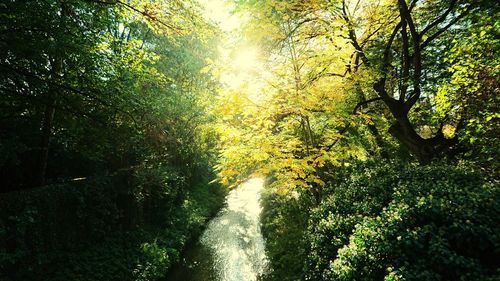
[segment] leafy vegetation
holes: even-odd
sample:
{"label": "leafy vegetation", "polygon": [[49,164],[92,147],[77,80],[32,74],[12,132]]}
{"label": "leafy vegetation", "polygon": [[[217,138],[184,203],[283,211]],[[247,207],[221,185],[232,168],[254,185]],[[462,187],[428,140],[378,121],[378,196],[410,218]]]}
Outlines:
{"label": "leafy vegetation", "polygon": [[348,1],[299,1],[237,0],[237,10],[251,15],[245,27],[248,37],[261,47],[261,56],[265,57],[265,83],[256,91],[245,85],[236,90],[223,92],[219,97],[222,150],[217,168],[223,183],[237,183],[250,174],[268,174],[272,180],[264,200],[263,230],[272,270],[264,280],[493,280],[499,277],[498,266],[490,262],[498,258],[498,225],[494,219],[498,214],[498,60],[498,6],[488,1]]}
{"label": "leafy vegetation", "polygon": [[492,0],[390,0],[370,1],[348,0],[239,0],[229,1],[239,26],[225,32],[227,22],[217,27],[203,9],[219,0],[202,1],[190,0],[7,0],[0,5],[0,280],[159,280],[180,257],[181,250],[191,237],[196,237],[223,202],[224,190],[258,174],[271,180],[263,198],[262,228],[271,265],[265,280],[498,280],[499,250],[499,93],[499,6]]}
{"label": "leafy vegetation", "polygon": [[316,207],[312,196],[304,191],[297,195],[274,195],[264,214],[263,225],[268,241],[272,271],[264,280],[495,280],[499,274],[497,264],[499,242],[497,217],[499,208],[499,190],[490,183],[481,182],[480,175],[467,169],[450,167],[441,163],[424,167],[396,162],[373,163],[369,162],[342,169],[336,174],[344,179],[343,183],[332,177],[325,188],[326,198]]}
{"label": "leafy vegetation", "polygon": [[0,269],[2,280],[51,280],[155,280],[163,276],[171,265],[179,259],[180,253],[185,244],[193,237],[200,234],[206,221],[212,217],[221,206],[225,193],[217,186],[209,186],[206,179],[193,186],[188,186],[188,182],[180,177],[172,177],[172,172],[163,170],[137,170],[131,176],[130,171],[124,171],[110,177],[99,177],[76,183],[69,183],[43,187],[28,191],[21,191],[0,195],[0,208],[2,212],[0,216],[0,250],[1,264]]}
{"label": "leafy vegetation", "polygon": [[[111,173],[117,170],[145,163],[170,162],[187,172],[205,156],[201,147],[210,142],[210,132],[201,130],[209,117],[201,102],[216,86],[211,75],[199,72],[205,65],[205,58],[215,55],[211,44],[217,40],[215,30],[186,8],[181,10],[175,3],[156,7],[161,3],[136,1],[129,3],[117,1],[55,1],[7,1],[0,6],[1,42],[0,75],[2,90],[2,134],[1,157],[3,189],[26,188],[97,173]],[[189,26],[199,24],[200,34],[194,32]],[[178,11],[170,17],[172,10]]]}
{"label": "leafy vegetation", "polygon": [[272,1],[248,0],[239,2],[239,9],[252,15],[246,29],[253,40],[262,46],[262,56],[270,58],[266,61],[266,82],[256,94],[244,86],[238,91],[229,91],[221,96],[221,108],[233,108],[231,112],[223,111],[224,117],[222,124],[228,139],[221,139],[224,146],[220,163],[220,177],[226,182],[238,182],[238,176],[245,177],[249,171],[265,174],[274,173],[281,188],[289,189],[312,186],[319,190],[323,184],[320,175],[323,166],[330,164],[337,166],[346,161],[376,157],[414,159],[425,165],[436,158],[463,159],[465,155],[490,162],[482,167],[491,167],[496,175],[495,147],[479,144],[473,148],[466,143],[478,141],[476,134],[485,140],[498,131],[498,119],[494,113],[498,103],[497,55],[495,51],[498,41],[498,9],[488,1],[370,1]]}
{"label": "leafy vegetation", "polygon": [[208,58],[216,56],[215,44],[219,40],[217,29],[203,20],[196,2],[59,0],[9,1],[0,3],[0,171],[2,192],[11,191],[0,196],[0,280],[156,280],[164,276],[169,267],[176,261],[188,240],[199,235],[205,223],[222,205],[224,194],[218,185],[209,183],[214,177],[213,171],[215,132],[208,127],[211,117],[204,104],[218,84],[210,74],[202,71]]}

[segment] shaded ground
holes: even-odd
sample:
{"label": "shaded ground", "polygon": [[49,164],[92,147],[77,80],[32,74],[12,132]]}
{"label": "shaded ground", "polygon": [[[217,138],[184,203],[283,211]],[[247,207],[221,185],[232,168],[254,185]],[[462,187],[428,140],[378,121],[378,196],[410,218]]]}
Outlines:
{"label": "shaded ground", "polygon": [[184,252],[180,262],[173,266],[163,281],[215,281],[217,280],[213,265],[213,260],[209,251],[209,250],[198,241],[188,245]]}

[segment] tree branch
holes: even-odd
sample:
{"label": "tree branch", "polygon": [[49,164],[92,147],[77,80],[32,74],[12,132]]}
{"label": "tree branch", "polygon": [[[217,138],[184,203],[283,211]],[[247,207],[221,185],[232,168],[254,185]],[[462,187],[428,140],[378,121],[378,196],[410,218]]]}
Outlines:
{"label": "tree branch", "polygon": [[376,98],[369,99],[358,103],[354,108],[352,112],[354,114],[356,114],[361,107],[370,103],[373,102],[378,101],[383,99],[380,97],[374,97]]}
{"label": "tree branch", "polygon": [[130,10],[131,10],[137,13],[141,14],[151,20],[151,21],[156,22],[174,31],[178,32],[183,29],[182,28],[167,23],[153,15],[146,10],[141,10],[129,4],[119,0],[115,0],[114,2],[103,1],[99,0],[86,0],[91,2],[109,5],[116,5],[118,4],[123,6]]}
{"label": "tree branch", "polygon": [[407,5],[405,0],[398,0],[401,17],[407,23],[412,37],[413,47],[413,65],[414,69],[413,74],[413,88],[414,94],[405,104],[405,110],[407,113],[419,98],[421,93],[420,84],[422,68],[421,54],[420,45],[420,36],[417,31],[410,12]]}
{"label": "tree branch", "polygon": [[467,15],[473,8],[472,5],[462,13],[449,22],[449,23],[440,29],[438,30],[433,34],[428,37],[420,46],[421,49],[423,49],[435,39],[447,30],[454,24]]}
{"label": "tree branch", "polygon": [[390,65],[390,53],[392,44],[399,30],[402,26],[402,22],[399,22],[395,27],[387,42],[384,50],[381,68],[382,77],[378,81],[374,83],[373,88],[382,99],[389,105],[393,99],[386,93],[385,86],[387,78],[387,71]]}
{"label": "tree branch", "polygon": [[406,28],[407,28],[406,20],[403,18],[401,18],[402,24],[401,32],[403,47],[403,51],[401,57],[402,72],[402,76],[400,82],[400,89],[399,102],[404,102],[405,97],[406,95],[408,78],[409,78],[410,61],[409,42],[408,36]]}
{"label": "tree branch", "polygon": [[396,17],[392,19],[390,19],[380,24],[378,28],[377,28],[371,33],[364,38],[361,43],[361,47],[363,47],[368,43],[370,38],[373,36],[384,27],[388,25],[392,24],[400,17]]}
{"label": "tree branch", "polygon": [[351,42],[352,45],[359,54],[363,62],[369,67],[370,63],[363,50],[363,49],[357,40],[357,37],[355,31],[352,26],[352,24],[349,17],[346,6],[345,1],[342,1],[342,14],[341,16],[344,20],[348,29],[348,37]]}
{"label": "tree branch", "polygon": [[431,29],[439,24],[444,21],[451,12],[456,4],[457,2],[457,0],[452,0],[447,10],[433,22],[428,25],[428,26],[424,28],[420,34],[421,37]]}

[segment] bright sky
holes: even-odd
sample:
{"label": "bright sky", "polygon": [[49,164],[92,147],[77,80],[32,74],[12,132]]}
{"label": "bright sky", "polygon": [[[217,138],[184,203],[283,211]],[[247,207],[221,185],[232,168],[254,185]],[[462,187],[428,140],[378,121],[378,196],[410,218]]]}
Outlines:
{"label": "bright sky", "polygon": [[259,58],[259,49],[255,46],[249,45],[242,36],[240,28],[247,18],[244,15],[231,13],[234,7],[233,4],[225,0],[199,0],[201,4],[205,7],[204,16],[220,26],[223,31],[228,34],[227,39],[219,48],[221,64],[224,66],[220,77],[221,82],[227,85],[229,88],[236,89],[247,83],[251,95],[256,96],[262,87],[262,83],[257,82],[260,74],[264,68],[262,62]]}
{"label": "bright sky", "polygon": [[204,16],[209,19],[219,24],[219,25],[223,31],[229,32],[233,31],[238,28],[241,24],[240,17],[236,16],[231,13],[232,8],[232,4],[224,0],[199,0],[202,5],[205,6]]}

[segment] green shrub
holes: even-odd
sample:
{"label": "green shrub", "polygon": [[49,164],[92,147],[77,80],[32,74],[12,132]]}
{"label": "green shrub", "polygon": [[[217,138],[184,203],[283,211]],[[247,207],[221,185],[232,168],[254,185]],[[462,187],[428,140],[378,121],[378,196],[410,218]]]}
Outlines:
{"label": "green shrub", "polygon": [[137,169],[133,172],[124,171],[110,177],[98,177],[81,181],[10,193],[0,195],[0,281],[28,280],[63,281],[70,280],[101,281],[156,280],[164,275],[173,262],[179,259],[179,253],[190,238],[200,234],[204,224],[223,205],[224,193],[219,186],[208,184],[208,179],[202,179],[197,185],[189,186],[182,174],[169,167],[161,166]]}
{"label": "green shrub", "polygon": [[136,269],[134,270],[135,280],[140,281],[144,281],[155,280],[165,275],[169,265],[170,261],[167,249],[158,244],[156,240],[151,243],[145,243],[141,245],[141,249],[144,255],[144,261],[142,261],[138,264]]}
{"label": "green shrub", "polygon": [[264,276],[264,280],[274,280],[278,281],[291,280],[300,280],[304,275],[303,262],[306,257],[306,248],[307,242],[305,235],[307,227],[309,212],[309,208],[312,198],[311,196],[280,195],[267,190],[263,195],[263,212],[261,216],[262,230],[263,235],[266,240],[266,250],[269,261],[269,272]]}
{"label": "green shrub", "polygon": [[307,276],[313,280],[321,280],[326,278],[323,274],[329,269],[330,259],[336,255],[337,251],[347,243],[355,225],[365,216],[373,216],[380,212],[387,204],[391,198],[392,190],[387,188],[394,179],[391,172],[393,167],[388,165],[381,166],[377,169],[373,169],[365,164],[361,163],[353,167],[336,172],[346,178],[341,179],[337,176],[334,180],[330,180],[325,188],[326,197],[320,205],[312,211],[308,237],[310,246],[307,261]]}
{"label": "green shrub", "polygon": [[310,251],[307,262],[308,280],[492,280],[499,277],[498,267],[494,262],[500,260],[500,246],[498,218],[500,214],[498,186],[482,183],[479,176],[466,170],[452,167],[440,163],[425,167],[395,163],[376,164],[368,163],[351,168],[352,173],[345,183],[329,187],[330,194],[312,214],[309,231]]}

